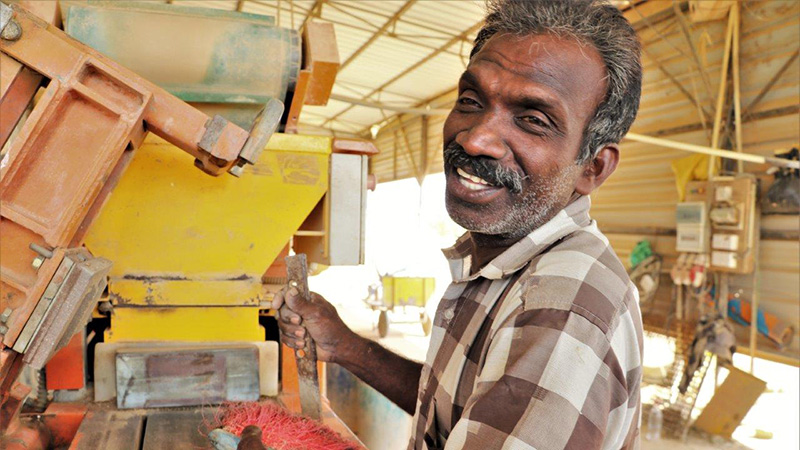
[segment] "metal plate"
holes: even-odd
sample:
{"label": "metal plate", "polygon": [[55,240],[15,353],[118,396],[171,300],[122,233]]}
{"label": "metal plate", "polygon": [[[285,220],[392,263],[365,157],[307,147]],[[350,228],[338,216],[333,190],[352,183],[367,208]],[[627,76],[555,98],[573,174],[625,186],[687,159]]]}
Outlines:
{"label": "metal plate", "polygon": [[94,450],[103,449],[126,450],[140,450],[142,446],[142,438],[144,431],[146,417],[139,412],[95,410],[89,412],[81,424],[69,450]]}
{"label": "metal plate", "polygon": [[215,412],[198,409],[186,411],[171,411],[155,412],[148,414],[141,450],[188,450],[213,449],[207,436],[209,429],[208,425],[212,423]]}
{"label": "metal plate", "polygon": [[[111,261],[103,258],[95,258],[85,249],[81,248],[67,253],[62,264],[73,264],[54,297],[51,305],[25,351],[24,362],[36,369],[41,369],[53,353],[67,344],[74,334],[81,330],[88,322],[90,315],[107,284],[107,277],[112,265]],[[49,294],[46,289],[44,298]]]}
{"label": "metal plate", "polygon": [[117,408],[129,408],[183,406],[216,404],[226,401],[254,401],[259,399],[258,350],[251,346],[237,348],[215,349],[201,348],[189,348],[182,350],[165,350],[161,348],[138,349],[119,352],[116,357]]}

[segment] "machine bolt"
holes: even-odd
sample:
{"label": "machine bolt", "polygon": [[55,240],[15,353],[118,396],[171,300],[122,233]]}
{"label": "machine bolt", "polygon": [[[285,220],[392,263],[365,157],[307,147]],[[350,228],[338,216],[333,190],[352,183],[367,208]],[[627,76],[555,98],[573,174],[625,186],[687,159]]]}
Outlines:
{"label": "machine bolt", "polygon": [[8,331],[8,327],[4,325],[0,325],[0,334],[1,334],[5,335]]}
{"label": "machine bolt", "polygon": [[241,166],[234,166],[227,170],[232,175],[236,177],[241,177],[244,170]]}
{"label": "machine bolt", "polygon": [[36,256],[32,262],[32,267],[37,270],[41,267],[44,262],[46,258],[42,256]]}
{"label": "machine bolt", "polygon": [[17,22],[11,19],[6,25],[2,32],[0,36],[3,40],[12,41],[18,40],[21,36],[22,32],[21,28]]}
{"label": "machine bolt", "polygon": [[54,256],[53,251],[46,248],[35,243],[30,243],[29,248],[38,254],[45,258],[51,258]]}
{"label": "machine bolt", "polygon": [[5,323],[7,322],[11,315],[13,311],[13,309],[9,307],[7,307],[0,315],[0,322]]}

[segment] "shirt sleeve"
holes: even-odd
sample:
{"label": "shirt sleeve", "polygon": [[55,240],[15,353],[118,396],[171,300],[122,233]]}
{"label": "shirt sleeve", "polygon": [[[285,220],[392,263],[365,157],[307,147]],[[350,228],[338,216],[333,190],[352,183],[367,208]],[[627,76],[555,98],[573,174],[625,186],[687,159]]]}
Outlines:
{"label": "shirt sleeve", "polygon": [[628,437],[631,422],[638,413],[638,404],[633,412],[629,406],[628,381],[611,340],[591,319],[587,312],[553,307],[526,309],[521,306],[504,320],[492,336],[488,352],[478,375],[475,389],[467,401],[463,413],[447,439],[445,450],[510,449],[580,449],[623,448]]}

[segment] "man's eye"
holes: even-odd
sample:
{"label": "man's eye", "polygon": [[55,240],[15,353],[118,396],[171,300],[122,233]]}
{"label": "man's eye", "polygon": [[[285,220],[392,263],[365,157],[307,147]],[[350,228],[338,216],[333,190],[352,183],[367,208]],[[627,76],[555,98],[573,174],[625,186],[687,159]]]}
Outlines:
{"label": "man's eye", "polygon": [[546,120],[536,116],[524,116],[518,119],[526,124],[533,125],[539,127],[544,127],[548,129],[549,125]]}
{"label": "man's eye", "polygon": [[473,99],[468,97],[460,97],[456,102],[460,105],[471,107],[480,107],[479,103]]}

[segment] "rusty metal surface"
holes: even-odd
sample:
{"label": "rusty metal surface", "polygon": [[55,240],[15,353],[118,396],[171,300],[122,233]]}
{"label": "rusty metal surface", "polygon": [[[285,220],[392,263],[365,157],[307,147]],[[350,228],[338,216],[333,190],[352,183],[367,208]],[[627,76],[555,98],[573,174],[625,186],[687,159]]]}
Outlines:
{"label": "rusty metal surface", "polygon": [[47,450],[52,449],[50,432],[45,425],[35,418],[24,418],[15,420],[7,431],[0,436],[0,447],[4,450]]}
{"label": "rusty metal surface", "polygon": [[[99,82],[90,84],[89,89],[107,88],[105,93],[119,101],[131,96],[125,90],[152,98],[147,104],[142,118],[152,131],[188,152],[200,160],[205,170],[211,173],[218,174],[228,169],[235,161],[248,136],[247,132],[235,126],[226,126],[212,151],[204,151],[197,146],[205,131],[208,118],[205,114],[186,104],[157,86],[137,76],[125,68],[99,53],[69,37],[61,31],[51,27],[22,8],[11,6],[15,13],[15,18],[22,28],[25,37],[14,42],[0,41],[0,50],[47,77],[67,83],[77,77],[89,76]],[[82,70],[83,65],[94,66],[97,70]],[[129,113],[123,109],[119,113]]]}
{"label": "rusty metal surface", "polygon": [[82,389],[86,384],[86,371],[87,357],[85,349],[86,341],[86,334],[84,329],[79,332],[74,334],[66,346],[55,352],[45,367],[46,375],[46,388],[49,390],[65,390],[63,389],[75,390]]}
{"label": "rusty metal surface", "polygon": [[304,26],[303,33],[304,59],[304,69],[310,70],[311,74],[309,85],[303,97],[304,104],[322,106],[326,105],[330,97],[340,63],[337,44],[333,24],[322,22],[309,22]]}
{"label": "rusty metal surface", "polygon": [[[3,61],[15,61],[11,71],[3,70],[2,112],[12,114],[0,124],[3,136],[11,131],[39,82],[28,74],[35,72],[49,80],[48,86],[13,141],[0,169],[0,253],[0,310],[6,319],[0,326],[3,345],[25,353],[24,362],[38,368],[85,323],[97,297],[103,289],[110,261],[94,258],[84,249],[80,261],[64,260],[71,267],[63,277],[53,280],[68,248],[79,247],[83,236],[130,159],[127,154],[142,142],[146,130],[155,132],[196,158],[196,164],[209,174],[221,174],[236,163],[248,136],[247,132],[231,124],[224,126],[213,144],[202,150],[198,144],[206,130],[207,116],[95,51],[71,39],[55,27],[16,4],[9,7],[3,4],[2,11],[8,20],[0,44]],[[19,370],[8,370],[0,381],[0,401],[5,412],[12,405],[6,397]],[[48,258],[31,250],[31,243],[53,254]],[[18,361],[19,355],[4,348],[4,359]]]}
{"label": "rusty metal surface", "polygon": [[271,99],[259,114],[254,123],[251,131],[251,135],[241,152],[240,157],[252,164],[256,164],[269,139],[276,130],[280,122],[284,110],[284,106],[282,102],[276,99]]}
{"label": "rusty metal surface", "polygon": [[12,20],[13,12],[11,8],[5,4],[0,2],[0,32],[1,34]]}
{"label": "rusty metal surface", "polygon": [[39,74],[23,66],[16,61],[0,52],[0,148],[3,147],[41,84],[43,77]]}
{"label": "rusty metal surface", "polygon": [[213,421],[213,413],[199,409],[184,411],[168,411],[156,412],[148,414],[142,446],[142,450],[187,450],[214,449],[207,437],[208,427]]}
{"label": "rusty metal surface", "polygon": [[61,16],[61,9],[58,1],[26,0],[3,0],[8,4],[15,3],[24,8],[38,17],[53,25],[54,27],[61,28],[62,23]]}
{"label": "rusty metal surface", "polygon": [[296,134],[300,116],[304,103],[305,96],[309,86],[312,74],[310,70],[303,69],[299,73],[295,88],[292,94],[288,96],[286,100],[289,104],[288,112],[284,129],[284,132],[290,134]]}
{"label": "rusty metal surface", "polygon": [[379,151],[373,142],[368,140],[345,138],[334,138],[332,145],[332,150],[334,153],[357,154],[361,154],[371,156],[378,154]]}
{"label": "rusty metal surface", "polygon": [[[16,85],[18,74],[35,72],[50,80],[47,88],[11,146],[0,172],[1,231],[0,310],[12,310],[0,329],[5,346],[14,346],[59,266],[63,248],[80,246],[82,237],[130,159],[126,151],[141,143],[146,130],[153,131],[193,155],[205,172],[220,174],[236,163],[248,137],[247,132],[229,123],[222,127],[215,142],[204,150],[199,145],[208,121],[207,116],[107,58],[68,37],[61,31],[17,5],[3,5],[3,15],[20,27],[22,37],[16,40],[0,39],[0,50],[4,61],[13,61],[11,72],[4,64],[2,84],[3,106],[19,110],[37,84],[34,80]],[[29,247],[32,243],[53,251],[56,256],[48,259],[35,254]],[[16,123],[19,115],[16,111],[2,128],[3,134]],[[58,345],[53,341],[43,346]]]}
{"label": "rusty metal surface", "polygon": [[139,411],[120,411],[104,409],[92,409],[86,415],[69,447],[70,450],[96,450],[100,449],[129,450],[140,450],[142,446],[142,438],[144,433],[146,416]]}
{"label": "rusty metal surface", "polygon": [[72,441],[88,410],[88,405],[81,403],[58,403],[54,402],[48,406],[44,413],[38,414],[39,418],[49,431],[51,436],[51,445],[55,448],[62,448],[68,446]]}
{"label": "rusty metal surface", "polygon": [[111,267],[111,262],[103,258],[93,258],[86,249],[69,250],[61,264],[68,269],[61,282],[56,276],[46,290],[40,305],[46,303],[44,299],[52,299],[40,322],[36,324],[33,315],[24,329],[23,334],[29,329],[33,329],[25,349],[20,346],[24,341],[19,338],[14,347],[15,351],[25,352],[24,362],[36,369],[41,369],[53,353],[66,345],[75,333],[81,330],[88,321],[90,314],[106,285],[106,277]]}
{"label": "rusty metal surface", "polygon": [[[57,260],[58,264],[48,283],[48,277],[44,277],[39,280],[46,284],[38,301],[25,303],[13,311],[8,322],[9,329],[5,336],[11,342],[7,345],[14,347],[15,351],[24,352],[37,329],[52,304],[54,298],[73,265],[75,261],[65,258],[65,251],[59,250],[54,257],[47,261],[51,263]],[[26,314],[27,308],[32,310]]]}
{"label": "rusty metal surface", "polygon": [[3,349],[0,353],[0,392],[5,396],[0,405],[0,430],[8,430],[11,423],[18,414],[24,400],[32,389],[15,382],[22,369],[22,355],[10,349]]}
{"label": "rusty metal surface", "polygon": [[[319,379],[317,365],[316,348],[313,339],[306,332],[305,343],[305,349],[296,351],[295,354],[298,372],[298,379],[301,407],[302,413],[316,420],[320,420],[320,400]],[[311,301],[310,293],[307,280],[307,262],[305,253],[285,257],[289,285],[296,288],[307,301]]]}
{"label": "rusty metal surface", "polygon": [[228,123],[226,119],[219,115],[215,115],[206,125],[206,129],[201,139],[198,144],[198,147],[203,150],[209,152],[213,151],[224,129]]}

